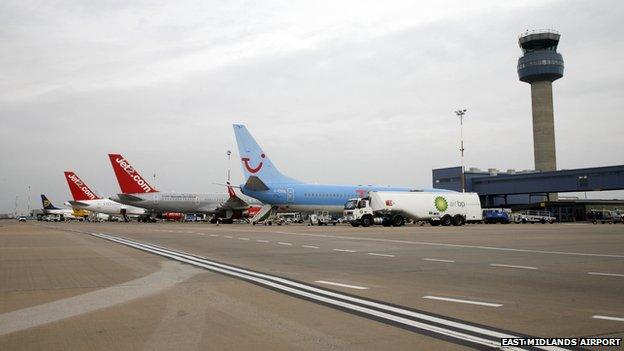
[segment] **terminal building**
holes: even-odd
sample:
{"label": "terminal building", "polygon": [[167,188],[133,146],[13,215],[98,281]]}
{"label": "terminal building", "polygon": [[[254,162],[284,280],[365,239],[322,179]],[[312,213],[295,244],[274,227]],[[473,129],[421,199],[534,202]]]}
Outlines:
{"label": "terminal building", "polygon": [[577,221],[586,220],[586,213],[591,210],[624,210],[624,200],[602,200],[558,199],[558,193],[599,191],[624,189],[624,165],[576,169],[557,170],[556,158],[552,83],[563,76],[564,64],[562,55],[556,51],[561,35],[553,30],[528,32],[520,36],[518,42],[523,54],[519,59],[517,67],[519,79],[531,85],[535,170],[516,171],[512,169],[505,171],[490,169],[484,171],[474,168],[466,170],[461,167],[433,169],[433,188],[462,191],[462,178],[465,184],[466,191],[479,193],[483,207],[508,207],[514,209],[536,209],[547,210],[561,221]]}

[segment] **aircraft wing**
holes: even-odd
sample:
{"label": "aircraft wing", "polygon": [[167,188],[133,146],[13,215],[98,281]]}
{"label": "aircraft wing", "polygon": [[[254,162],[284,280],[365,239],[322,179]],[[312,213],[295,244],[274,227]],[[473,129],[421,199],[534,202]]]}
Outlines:
{"label": "aircraft wing", "polygon": [[121,193],[123,194],[117,194],[118,198],[124,201],[137,202],[139,202],[145,200],[141,198],[130,194],[125,194]]}
{"label": "aircraft wing", "polygon": [[226,202],[222,204],[222,205],[218,207],[223,209],[238,210],[244,210],[248,208],[249,206],[246,202],[238,197],[232,198],[231,196]]}

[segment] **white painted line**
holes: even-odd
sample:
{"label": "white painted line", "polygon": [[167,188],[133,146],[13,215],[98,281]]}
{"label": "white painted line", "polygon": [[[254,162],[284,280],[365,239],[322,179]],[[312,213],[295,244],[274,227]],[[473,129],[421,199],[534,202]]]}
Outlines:
{"label": "white painted line", "polygon": [[341,283],[332,282],[330,281],[319,280],[314,282],[318,283],[342,287],[355,289],[360,290],[365,290],[370,289],[367,287],[359,286],[343,284]]}
{"label": "white painted line", "polygon": [[595,319],[611,320],[612,321],[617,321],[624,322],[624,318],[619,317],[603,316],[599,315],[595,315],[591,317]]}
{"label": "white painted line", "polygon": [[229,238],[234,238],[231,236],[227,236],[227,235],[224,237]]}
{"label": "white painted line", "polygon": [[424,258],[422,259],[425,261],[438,262],[452,263],[456,262],[454,260],[442,259]]}
{"label": "white painted line", "polygon": [[502,267],[511,268],[524,269],[535,270],[539,269],[537,267],[525,266],[512,265],[500,264],[490,264],[490,266],[495,267]]}
{"label": "white painted line", "polygon": [[[491,348],[500,348],[500,341],[490,338],[518,338],[519,336],[510,333],[497,331],[444,318],[385,304],[375,301],[370,301],[296,282],[283,278],[246,270],[226,265],[182,252],[171,251],[165,248],[99,233],[89,233],[88,234],[162,256],[234,277],[252,281],[268,287],[324,303],[384,319],[458,339],[487,346]],[[557,347],[548,347],[548,350],[564,350]],[[510,347],[508,351],[519,350],[518,348]],[[426,324],[430,322],[435,323],[435,325]]]}
{"label": "white painted line", "polygon": [[358,252],[354,250],[342,249],[333,249],[333,251],[342,252],[349,252],[351,253]]}
{"label": "white painted line", "polygon": [[302,245],[302,247],[307,248],[315,249],[319,249],[319,247],[318,246],[306,245]]}
{"label": "white painted line", "polygon": [[593,272],[588,272],[588,274],[592,275],[607,276],[624,277],[624,274],[609,273]]}
{"label": "white painted line", "polygon": [[423,298],[428,299],[453,302],[461,303],[478,305],[490,307],[499,307],[503,306],[502,304],[483,302],[467,300],[458,299],[441,297],[431,296],[423,296]]}
{"label": "white painted line", "polygon": [[292,246],[292,243],[282,242],[278,242],[278,244],[283,245]]}
{"label": "white painted line", "polygon": [[270,241],[264,240],[256,240],[256,242],[264,243],[268,243]]}
{"label": "white painted line", "polygon": [[388,254],[372,253],[368,253],[368,255],[378,256],[387,257],[395,257],[395,255]]}
{"label": "white painted line", "polygon": [[214,234],[210,234],[211,237],[217,237],[220,235]]}
{"label": "white painted line", "polygon": [[249,238],[241,237],[242,238],[238,238],[238,240],[247,240],[245,241],[251,240]]}
{"label": "white painted line", "polygon": [[290,235],[316,237],[331,238],[346,240],[355,240],[364,241],[383,242],[405,244],[460,248],[490,250],[516,252],[521,252],[541,254],[562,255],[588,256],[595,257],[624,258],[624,254],[609,254],[591,253],[575,252],[555,251],[541,250],[527,249],[503,247],[484,246],[460,244],[454,244],[434,242],[414,241],[392,239],[361,237],[351,237],[332,235],[305,233],[286,232],[274,231],[273,233]]}

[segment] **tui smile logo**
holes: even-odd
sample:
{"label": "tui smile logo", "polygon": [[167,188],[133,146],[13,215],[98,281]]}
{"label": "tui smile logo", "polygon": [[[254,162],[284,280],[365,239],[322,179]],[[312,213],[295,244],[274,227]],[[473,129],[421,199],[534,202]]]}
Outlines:
{"label": "tui smile logo", "polygon": [[[263,161],[260,162],[257,167],[253,167],[249,164],[250,158],[246,157],[241,158],[241,159],[243,162],[244,166],[250,173],[254,174],[260,171],[263,166]],[[263,153],[260,155],[263,160],[266,157],[264,153]]]}
{"label": "tui smile logo", "polygon": [[448,203],[446,199],[444,197],[440,196],[437,196],[434,201],[436,209],[441,212],[442,212],[446,211],[448,207]]}

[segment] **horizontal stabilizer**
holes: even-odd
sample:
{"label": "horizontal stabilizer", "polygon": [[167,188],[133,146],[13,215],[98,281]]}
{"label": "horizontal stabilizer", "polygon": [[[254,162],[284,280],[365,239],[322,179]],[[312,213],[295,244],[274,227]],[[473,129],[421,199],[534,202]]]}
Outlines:
{"label": "horizontal stabilizer", "polygon": [[244,187],[253,191],[265,191],[269,190],[269,188],[261,179],[256,176],[250,176],[247,181]]}

